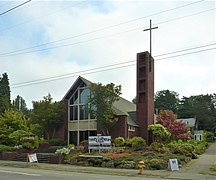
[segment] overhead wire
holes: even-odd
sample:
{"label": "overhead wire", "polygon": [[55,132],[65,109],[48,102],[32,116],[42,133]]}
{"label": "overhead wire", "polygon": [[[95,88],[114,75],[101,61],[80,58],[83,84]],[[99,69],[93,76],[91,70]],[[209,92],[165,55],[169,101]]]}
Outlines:
{"label": "overhead wire", "polygon": [[[52,42],[47,43],[40,45],[35,46],[27,48],[25,48],[9,52],[5,53],[1,53],[0,56],[1,57],[6,57],[19,55],[32,53],[37,52],[45,51],[53,49],[62,48],[64,47],[76,45],[88,42],[113,36],[120,35],[134,31],[141,29],[147,28],[149,26],[145,26],[145,27],[134,28],[129,30],[116,33],[114,33],[107,35],[102,36],[93,38],[86,40],[80,41],[73,43],[60,45],[46,48],[34,50],[29,51],[25,51],[23,50],[33,49],[37,47],[54,43],[54,41]],[[164,21],[154,24],[155,25],[165,24],[166,23],[178,20],[190,17],[204,13],[211,11],[216,9],[216,8],[212,8],[207,10],[202,11],[192,14],[185,16],[179,17]],[[78,36],[73,36],[73,38],[81,36],[82,35],[76,35]],[[22,52],[23,51],[25,52]]]}
{"label": "overhead wire", "polygon": [[[30,49],[34,49],[39,47],[55,43],[64,41],[75,38],[94,33],[108,29],[118,26],[136,21],[142,19],[150,17],[174,10],[192,5],[203,1],[205,0],[199,0],[201,1],[197,1],[184,5],[178,6],[174,8],[169,9],[151,14],[146,16],[141,17],[127,21],[126,21],[112,25],[100,28],[99,28],[95,30],[69,37],[45,43],[37,45],[31,47],[25,48],[20,49],[5,53],[0,54],[0,56],[18,52]],[[40,51],[44,51],[52,49],[64,47],[76,44],[84,43],[84,41],[80,42],[78,42],[66,45],[59,46],[47,48],[42,49],[33,51],[23,52],[24,54],[27,53],[27,54],[30,53]],[[196,15],[210,11],[216,9],[214,8],[199,12],[194,14],[188,15],[188,17],[195,15]],[[137,28],[135,29],[134,29],[127,31],[120,32],[120,33],[124,33],[133,31],[141,28]],[[186,18],[187,16],[184,16],[182,17],[167,21],[168,22],[183,18]],[[100,38],[95,38],[85,41],[87,42],[95,40],[101,38],[99,37]],[[161,23],[156,23],[158,24],[162,24],[167,22],[159,22]],[[20,55],[20,53],[18,53],[14,55]],[[110,37],[110,35],[106,36],[109,37]],[[104,36],[101,37],[102,38],[104,38]],[[146,27],[141,27],[144,28]],[[117,34],[119,34],[118,32]],[[116,35],[115,33],[114,35]]]}
{"label": "overhead wire", "polygon": [[[135,60],[126,62],[110,65],[91,69],[87,70],[80,71],[64,75],[36,80],[21,83],[13,84],[11,87],[13,88],[31,85],[34,84],[45,83],[43,82],[53,81],[61,79],[68,78],[74,76],[78,76],[74,74],[79,74],[81,73],[82,75],[111,70],[130,66],[134,65]],[[203,0],[200,1],[197,1],[186,5],[174,8],[150,15],[125,22],[119,23],[115,25],[104,27],[106,28],[104,29],[109,28],[135,21],[142,18],[146,18],[158,14],[170,11],[176,9],[194,4],[200,2],[205,1]],[[196,53],[212,50],[216,49],[215,47],[213,48],[205,49],[187,53],[180,54],[163,58],[157,59],[155,61],[163,60],[180,56],[183,56]],[[210,46],[215,45],[215,43],[211,43],[211,44],[204,45],[199,47],[194,47],[182,50],[180,50],[173,52],[166,53],[155,56],[156,57],[173,54],[176,53],[187,51]],[[157,23],[157,24],[161,24],[180,19],[188,17],[206,12],[215,9],[214,7],[213,9],[211,9],[196,13],[191,15],[185,16],[162,22]],[[103,30],[104,28],[101,28],[101,30],[100,29],[82,34],[76,36],[70,37],[68,38],[74,38],[74,37],[86,35],[91,33],[96,32]],[[0,54],[1,56],[8,55],[11,53],[11,55],[15,55],[10,52],[6,53]],[[83,43],[83,41],[81,42],[77,42],[73,44],[67,44],[63,46],[65,46]],[[95,38],[87,40],[86,42],[87,42],[101,38],[100,36],[99,38]],[[134,31],[135,29],[131,30],[125,31],[126,32]],[[65,41],[65,37],[64,39],[58,40],[57,41]],[[138,29],[142,29],[140,28],[136,28],[136,31]],[[49,44],[53,43],[55,42],[49,42]],[[31,53],[29,52],[23,52],[26,53]],[[132,64],[127,64],[129,63],[134,63]],[[22,51],[24,50],[20,50],[18,51]],[[104,38],[105,36],[101,37]],[[43,45],[38,45],[41,46]],[[114,67],[117,66],[119,67]]]}
{"label": "overhead wire", "polygon": [[[11,88],[15,88],[24,86],[28,86],[30,85],[43,83],[47,82],[54,81],[62,79],[70,78],[79,75],[85,75],[100,72],[116,69],[132,66],[134,66],[136,60],[131,60],[133,61],[129,61],[115,64],[104,66],[101,67],[84,70],[71,73],[57,76],[46,78],[20,83],[15,84],[11,85]],[[167,57],[161,58],[156,58],[155,61],[159,61],[177,57],[182,56],[198,53],[207,51],[214,50],[216,49],[216,47],[212,47],[214,48],[203,49],[191,52],[180,54],[175,55]],[[158,57],[163,55],[158,55],[154,57]],[[178,51],[172,53],[173,54],[174,54]],[[133,63],[134,64],[129,64],[129,63]],[[171,53],[167,53],[167,54],[171,54]],[[216,44],[215,42],[214,45]],[[202,47],[204,46],[199,46]],[[190,48],[189,50],[191,50]]]}
{"label": "overhead wire", "polygon": [[18,5],[12,8],[1,13],[0,12],[0,16],[1,16],[12,11],[13,10],[18,8],[32,1],[33,0],[27,0],[29,1],[25,1],[25,2]]}
{"label": "overhead wire", "polygon": [[86,2],[88,1],[86,0],[84,1],[82,1],[78,3],[74,4],[72,5],[74,6],[68,6],[65,8],[63,8],[56,12],[56,11],[52,13],[47,13],[49,14],[44,15],[34,18],[24,21],[8,27],[1,29],[0,28],[0,32],[2,32],[16,27],[24,24],[29,23],[33,21],[35,21],[42,18],[53,15],[54,14],[59,13],[61,11],[72,8],[73,7],[77,6]]}

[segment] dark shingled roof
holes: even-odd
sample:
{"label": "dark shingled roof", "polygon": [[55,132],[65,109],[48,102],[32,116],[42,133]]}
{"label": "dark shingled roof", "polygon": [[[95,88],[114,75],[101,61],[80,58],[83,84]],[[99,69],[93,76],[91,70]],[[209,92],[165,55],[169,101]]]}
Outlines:
{"label": "dark shingled roof", "polygon": [[[139,126],[136,123],[136,104],[133,103],[121,97],[120,97],[119,101],[114,102],[113,107],[116,113],[116,115],[125,115],[129,118],[127,118],[128,124],[134,126]],[[70,98],[71,97],[73,92],[77,89],[82,82],[83,82],[89,87],[92,82],[80,76],[79,76],[71,87],[66,94],[63,99],[64,100],[66,100]]]}

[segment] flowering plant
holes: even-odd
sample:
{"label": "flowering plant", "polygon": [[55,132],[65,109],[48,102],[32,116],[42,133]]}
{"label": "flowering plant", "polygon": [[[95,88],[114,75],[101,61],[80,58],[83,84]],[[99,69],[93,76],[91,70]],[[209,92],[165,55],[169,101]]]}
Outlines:
{"label": "flowering plant", "polygon": [[64,155],[68,155],[73,148],[74,150],[74,145],[69,145],[68,147],[64,147],[56,150],[55,153],[56,154]]}

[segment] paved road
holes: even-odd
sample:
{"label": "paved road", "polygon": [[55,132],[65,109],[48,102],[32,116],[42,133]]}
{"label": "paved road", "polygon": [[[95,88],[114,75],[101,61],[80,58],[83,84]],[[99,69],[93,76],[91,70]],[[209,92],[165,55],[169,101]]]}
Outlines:
{"label": "paved road", "polygon": [[99,174],[90,174],[86,173],[68,172],[62,171],[44,170],[36,169],[24,168],[4,167],[0,167],[0,179],[3,180],[69,180],[73,179],[74,180],[107,180],[138,180],[161,180],[158,178],[151,178],[144,176],[138,176],[138,175],[134,177],[128,176],[109,175]]}
{"label": "paved road", "polygon": [[[40,163],[35,165],[31,167],[26,168],[26,163],[24,162],[4,161],[0,161],[0,179],[3,180],[39,180],[55,180],[60,179],[65,180],[69,179],[80,180],[84,180],[86,179],[91,180],[104,179],[108,180],[123,179],[130,180],[128,179],[133,179],[137,180],[142,179],[173,179],[196,180],[216,180],[216,173],[211,172],[209,169],[216,161],[216,141],[208,148],[206,152],[197,159],[192,161],[188,166],[180,169],[180,171],[175,171],[173,172],[165,170],[146,170],[144,176],[137,176],[138,170],[130,169],[118,169],[89,167],[79,166],[52,164]],[[23,167],[21,168],[13,168],[15,167]]]}

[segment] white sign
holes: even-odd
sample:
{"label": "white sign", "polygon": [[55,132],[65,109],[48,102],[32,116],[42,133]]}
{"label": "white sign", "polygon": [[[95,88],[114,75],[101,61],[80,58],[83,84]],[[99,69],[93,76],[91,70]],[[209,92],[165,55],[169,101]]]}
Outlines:
{"label": "white sign", "polygon": [[174,171],[178,171],[179,169],[178,160],[176,159],[169,159],[168,168],[169,170]]}
{"label": "white sign", "polygon": [[99,135],[97,136],[89,136],[89,149],[94,149],[98,150],[101,149],[111,149],[111,136],[103,136]]}
{"label": "white sign", "polygon": [[36,153],[32,154],[28,154],[28,158],[30,163],[34,162],[38,162]]}

